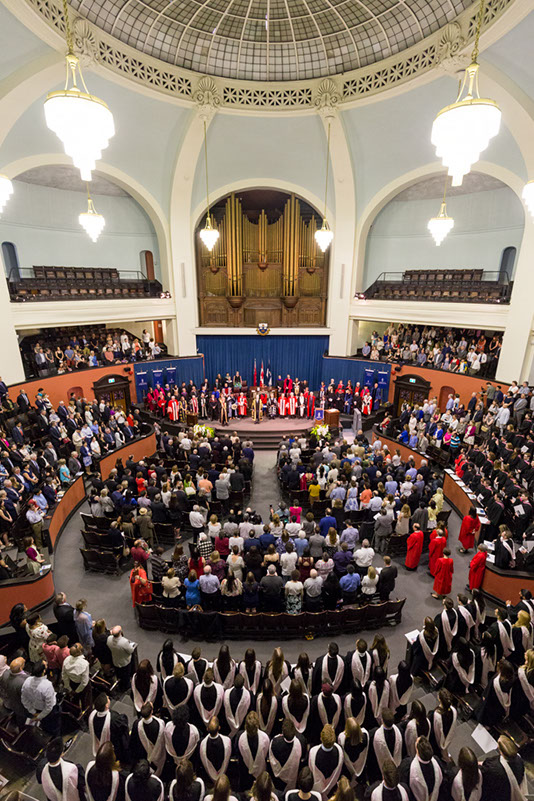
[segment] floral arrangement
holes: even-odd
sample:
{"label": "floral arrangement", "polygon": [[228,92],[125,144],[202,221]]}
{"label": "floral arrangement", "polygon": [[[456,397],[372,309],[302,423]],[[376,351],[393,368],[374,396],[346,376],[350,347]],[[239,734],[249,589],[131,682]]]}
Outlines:
{"label": "floral arrangement", "polygon": [[197,424],[193,426],[193,432],[196,437],[211,439],[214,437],[214,428],[204,425]]}
{"label": "floral arrangement", "polygon": [[315,435],[319,439],[325,439],[330,440],[331,436],[328,425],[324,424],[323,425],[317,424],[311,430],[311,434]]}

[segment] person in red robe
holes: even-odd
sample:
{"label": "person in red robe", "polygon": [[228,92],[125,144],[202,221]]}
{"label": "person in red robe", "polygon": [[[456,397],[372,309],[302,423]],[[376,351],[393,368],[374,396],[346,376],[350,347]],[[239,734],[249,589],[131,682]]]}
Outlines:
{"label": "person in red robe", "polygon": [[448,540],[448,529],[443,526],[439,526],[439,523],[434,530],[430,533],[430,542],[438,536],[438,530],[441,531],[441,536],[444,536],[446,541]]}
{"label": "person in red robe", "polygon": [[288,374],[284,380],[283,385],[283,390],[284,394],[288,394],[292,392],[293,390],[293,382],[289,374]]}
{"label": "person in red robe", "polygon": [[244,392],[241,392],[238,397],[237,401],[238,405],[239,416],[243,417],[247,415],[247,398]]}
{"label": "person in red robe", "polygon": [[447,539],[443,534],[442,530],[438,530],[438,535],[431,540],[429,544],[429,570],[432,576],[435,576],[436,570],[437,560],[441,558],[447,543]]}
{"label": "person in red robe", "polygon": [[282,394],[278,400],[278,410],[279,416],[284,417],[285,417],[286,413],[286,400],[284,396]]}
{"label": "person in red robe", "polygon": [[467,553],[470,549],[474,547],[476,534],[479,532],[481,524],[474,507],[471,507],[467,515],[463,518],[459,535],[459,540],[463,546],[460,550],[460,553]]}
{"label": "person in red robe", "polygon": [[454,570],[454,564],[452,558],[450,558],[450,551],[445,549],[442,557],[437,560],[435,577],[432,595],[435,599],[441,596],[447,596],[450,594],[452,586],[452,578]]}
{"label": "person in red robe", "polygon": [[484,544],[480,544],[477,551],[473,557],[469,566],[469,588],[472,592],[473,589],[480,589],[485,571],[487,556],[486,546]]}
{"label": "person in red robe", "polygon": [[148,407],[149,411],[154,412],[156,405],[156,403],[153,391],[150,389],[147,393],[145,400]]}
{"label": "person in red robe", "polygon": [[169,402],[167,410],[167,414],[171,421],[177,422],[179,419],[179,404],[177,399],[174,396]]}
{"label": "person in red robe", "polygon": [[[296,416],[297,406],[297,400],[294,394],[292,393],[291,393],[288,400],[289,406],[289,414],[292,418]],[[286,408],[287,410],[287,405]]]}
{"label": "person in red robe", "polygon": [[410,570],[416,570],[418,566],[422,552],[423,546],[424,534],[417,524],[414,524],[417,526],[407,540],[407,551],[405,563],[406,568]]}
{"label": "person in red robe", "polygon": [[148,579],[145,569],[136,564],[130,573],[130,581],[133,605],[134,609],[137,603],[150,603],[152,599],[152,584]]}
{"label": "person in red robe", "polygon": [[309,392],[307,399],[307,415],[308,419],[312,419],[314,417],[315,407],[315,396],[313,392]]}

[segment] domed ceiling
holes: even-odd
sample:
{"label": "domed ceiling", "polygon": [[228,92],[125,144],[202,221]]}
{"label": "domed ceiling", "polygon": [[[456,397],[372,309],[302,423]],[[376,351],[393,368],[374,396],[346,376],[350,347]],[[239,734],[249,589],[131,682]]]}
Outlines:
{"label": "domed ceiling", "polygon": [[473,0],[70,0],[70,6],[103,30],[125,43],[149,55],[183,68],[222,77],[252,80],[294,80],[338,74],[374,63],[405,50],[450,22],[471,5]]}

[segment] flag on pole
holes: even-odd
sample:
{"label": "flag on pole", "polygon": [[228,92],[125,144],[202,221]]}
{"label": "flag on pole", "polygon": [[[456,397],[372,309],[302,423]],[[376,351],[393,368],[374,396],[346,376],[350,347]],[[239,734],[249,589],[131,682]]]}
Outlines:
{"label": "flag on pole", "polygon": [[253,386],[256,387],[257,385],[257,374],[256,359],[254,359],[254,367],[253,382]]}
{"label": "flag on pole", "polygon": [[261,363],[260,378],[260,386],[263,387],[264,385],[264,372],[263,359]]}
{"label": "flag on pole", "polygon": [[272,386],[272,375],[270,365],[270,359],[268,362],[266,373],[266,385],[270,387]]}

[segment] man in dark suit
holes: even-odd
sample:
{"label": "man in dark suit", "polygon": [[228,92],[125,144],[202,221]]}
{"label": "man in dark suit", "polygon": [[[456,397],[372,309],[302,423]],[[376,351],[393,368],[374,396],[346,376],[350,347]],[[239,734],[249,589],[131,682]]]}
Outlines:
{"label": "man in dark suit", "polygon": [[28,409],[29,409],[31,405],[28,397],[25,391],[22,389],[17,397],[17,404],[19,407],[20,413],[26,413]]}
{"label": "man in dark suit", "polygon": [[53,612],[58,624],[57,629],[58,636],[68,636],[70,644],[77,643],[78,637],[73,615],[75,609],[67,602],[65,593],[61,592],[56,595],[54,603]]}
{"label": "man in dark suit", "polygon": [[391,560],[390,556],[386,555],[383,557],[384,565],[379,575],[378,588],[381,602],[389,600],[390,594],[394,591],[396,578],[398,574],[397,567],[391,564]]}
{"label": "man in dark suit", "polygon": [[13,427],[10,433],[13,441],[17,446],[24,444],[24,432],[20,423]]}
{"label": "man in dark suit", "polygon": [[0,376],[0,403],[8,393],[8,388],[7,386]]}
{"label": "man in dark suit", "polygon": [[245,486],[245,481],[244,477],[242,473],[237,471],[230,475],[230,484],[232,492],[240,492],[244,490]]}

